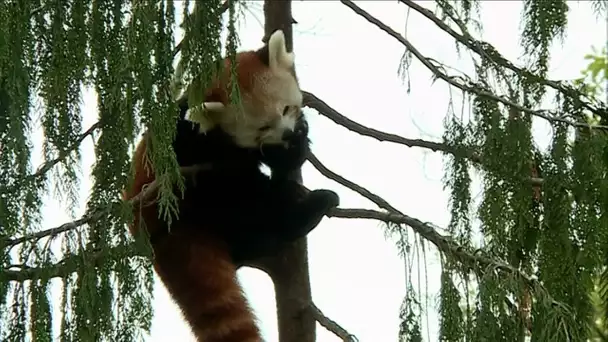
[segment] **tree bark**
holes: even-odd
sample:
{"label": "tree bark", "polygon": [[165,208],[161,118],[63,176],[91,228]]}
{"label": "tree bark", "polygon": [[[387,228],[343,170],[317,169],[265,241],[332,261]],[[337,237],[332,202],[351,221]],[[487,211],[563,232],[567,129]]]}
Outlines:
{"label": "tree bark", "polygon": [[[279,334],[279,342],[314,342],[316,338],[316,323],[309,306],[312,301],[307,250],[307,239],[303,238],[289,246],[275,256],[259,260],[254,264],[249,265],[260,269],[266,272],[274,282]],[[264,0],[265,34],[262,40],[266,44],[272,32],[281,29],[285,35],[287,50],[293,52],[293,41],[291,1]],[[301,170],[297,169],[290,177],[302,184],[303,180]]]}

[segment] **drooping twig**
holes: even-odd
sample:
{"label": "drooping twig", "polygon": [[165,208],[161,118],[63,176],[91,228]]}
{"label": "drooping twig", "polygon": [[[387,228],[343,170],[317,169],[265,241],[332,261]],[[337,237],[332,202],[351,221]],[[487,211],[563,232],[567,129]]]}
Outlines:
{"label": "drooping twig", "polygon": [[[556,111],[548,110],[534,110],[522,106],[502,96],[494,94],[490,91],[484,89],[480,89],[477,84],[471,85],[456,81],[456,78],[443,73],[438,67],[433,64],[432,59],[426,57],[404,37],[382,22],[349,0],[341,0],[342,3],[359,15],[386,33],[400,42],[424,65],[438,78],[463,91],[487,98],[531,115],[533,115],[551,122],[560,122],[577,127],[589,127],[589,125],[584,123],[574,122],[557,116]],[[608,129],[608,126],[602,125],[594,125],[593,127],[597,129]]]}
{"label": "drooping twig", "polygon": [[310,303],[309,309],[315,319],[319,324],[339,337],[345,342],[357,342],[358,340],[355,336],[351,334],[343,328],[340,325],[323,314],[319,308],[313,303]]}
{"label": "drooping twig", "polygon": [[30,11],[30,16],[34,16],[35,15],[42,11],[45,7],[45,5],[40,5],[42,6],[39,6],[35,8]]}

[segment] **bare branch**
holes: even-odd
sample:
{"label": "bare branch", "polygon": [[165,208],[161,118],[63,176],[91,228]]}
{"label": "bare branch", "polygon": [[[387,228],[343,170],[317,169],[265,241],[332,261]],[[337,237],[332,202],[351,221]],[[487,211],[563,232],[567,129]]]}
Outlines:
{"label": "bare branch", "polygon": [[31,16],[33,16],[37,14],[42,11],[45,7],[46,6],[43,5],[39,6],[31,10],[29,14]]}
{"label": "bare branch", "polygon": [[339,337],[345,342],[357,342],[358,340],[355,336],[351,334],[343,328],[340,325],[323,314],[319,308],[313,303],[310,303],[309,309],[315,319],[319,324]]}
{"label": "bare branch", "polygon": [[[379,141],[383,141],[395,143],[411,147],[420,147],[436,151],[440,151],[453,154],[456,153],[454,149],[442,143],[427,141],[419,139],[410,139],[394,134],[383,132],[360,124],[339,113],[325,102],[311,93],[303,91],[304,97],[304,105],[314,109],[337,124],[342,126],[352,131],[361,135],[373,138]],[[474,153],[470,153],[469,157],[478,159],[479,157],[474,155]]]}
{"label": "bare branch", "polygon": [[[442,252],[452,256],[471,266],[491,267],[519,277],[524,280],[530,285],[536,285],[541,286],[536,279],[513,267],[500,261],[493,260],[480,254],[474,254],[470,253],[451,239],[438,233],[433,227],[417,219],[408,216],[402,213],[379,196],[333,172],[326,167],[311,153],[308,159],[321,174],[354,191],[373,202],[381,208],[389,212],[389,218],[386,222],[402,223],[412,228],[413,230],[432,243]],[[381,220],[381,216],[377,212],[364,210],[357,213],[358,218],[373,218]],[[384,219],[385,214],[380,213]],[[328,215],[333,215],[333,211]]]}
{"label": "bare branch", "polygon": [[[362,219],[373,219],[381,221],[407,225],[423,237],[435,245],[441,252],[451,255],[471,267],[478,267],[495,269],[521,278],[530,286],[542,287],[536,279],[503,262],[494,260],[478,253],[474,254],[469,252],[454,242],[451,238],[441,235],[430,225],[408,216],[400,212],[385,200],[366,189],[348,180],[325,167],[315,156],[311,155],[308,160],[325,176],[356,192],[370,200],[383,209],[387,209],[388,213],[367,209],[333,209],[327,216],[334,217]],[[83,258],[77,254],[68,255],[64,260],[53,265],[42,267],[34,267],[24,266],[19,270],[6,269],[2,270],[4,278],[11,281],[23,281],[43,277],[48,278],[63,277],[78,270],[80,264],[77,258]],[[107,251],[94,252],[92,256],[87,256],[87,260],[94,263],[108,255],[123,257],[139,255],[135,248],[115,247]],[[157,186],[154,182],[131,200],[132,204],[144,203],[156,192]],[[205,164],[182,169],[186,174],[209,169],[210,165]],[[63,232],[75,228],[77,224],[72,224],[71,228],[64,228]]]}
{"label": "bare branch", "polygon": [[[438,78],[457,88],[470,93],[496,101],[525,113],[539,117],[551,122],[560,122],[577,127],[584,127],[588,128],[589,124],[574,122],[557,116],[557,112],[550,110],[533,110],[522,106],[502,96],[496,95],[489,91],[482,89],[476,84],[469,80],[470,85],[458,82],[455,77],[445,74],[433,63],[432,59],[426,57],[419,51],[405,38],[388,26],[349,0],[341,0],[341,2],[356,13],[370,22],[400,42],[424,65]],[[608,126],[602,125],[594,125],[593,128],[602,129],[608,129]]]}
{"label": "bare branch", "polygon": [[[453,255],[471,263],[495,267],[520,276],[530,282],[535,280],[506,264],[494,261],[485,257],[468,253],[449,238],[441,235],[431,226],[402,213],[381,197],[337,174],[327,168],[311,153],[308,159],[321,174],[358,193],[389,212],[385,213],[367,209],[334,209],[326,216],[333,217],[367,219],[372,219],[399,224],[405,224],[435,245],[442,252]],[[84,225],[96,218],[109,212],[102,210],[80,219],[57,227],[8,241],[5,245],[12,246],[28,240],[35,240],[65,232]],[[128,202],[133,205],[141,205],[147,203],[156,193],[158,186],[155,181]],[[37,268],[28,268],[26,275],[19,273],[27,270],[19,271],[6,270],[8,279],[11,280],[30,279],[29,273],[37,272]],[[180,168],[183,175],[191,175],[200,171],[209,170],[212,166],[207,164]],[[54,277],[59,277],[71,272],[65,271],[61,263],[51,267],[53,271],[45,276]]]}
{"label": "bare branch", "polygon": [[537,75],[526,69],[517,67],[507,59],[500,54],[497,49],[487,42],[475,39],[468,31],[464,22],[463,22],[455,16],[447,13],[451,20],[455,22],[461,30],[462,34],[456,32],[439,18],[430,10],[423,7],[411,0],[398,0],[430,20],[456,40],[470,49],[479,55],[486,57],[495,63],[518,74],[531,79],[541,84],[552,88],[571,98],[578,100],[579,103],[594,114],[607,119],[607,113],[602,109],[592,106],[589,102],[584,100],[587,96],[574,88],[563,83],[563,82],[546,79]]}
{"label": "bare branch", "polygon": [[[459,155],[459,153],[477,163],[483,163],[482,158],[475,152],[471,150],[460,152],[454,148],[445,144],[418,139],[410,139],[394,134],[383,132],[360,124],[350,119],[337,111],[313,94],[308,92],[303,92],[305,105],[316,110],[320,114],[328,118],[334,122],[352,131],[361,135],[373,138],[379,141],[385,141],[403,145],[410,147],[420,147],[429,149],[433,151],[440,151],[454,155]],[[541,186],[543,182],[543,178],[531,177],[529,182],[534,186]]]}
{"label": "bare branch", "polygon": [[[78,263],[72,262],[81,256],[73,254],[50,266],[40,267],[32,267],[25,265],[18,270],[6,269],[2,270],[3,277],[8,280],[13,281],[23,281],[33,279],[42,274],[46,277],[51,278],[64,277],[78,270]],[[49,236],[56,235],[83,226],[90,222],[95,218],[107,214],[108,210],[101,210],[96,213],[62,225],[58,227],[46,230],[33,234],[7,241],[7,246],[12,246],[23,242],[27,240],[34,240]],[[398,216],[392,216],[384,213],[363,209],[338,209],[331,213],[331,217],[354,218],[362,218],[379,219],[383,221],[389,221],[392,219],[396,219],[395,223],[401,223],[402,219]],[[130,203],[142,202],[146,201],[153,196],[157,186],[152,184],[144,190],[137,196],[132,199]],[[116,255],[114,248],[107,253],[97,252],[86,258],[93,260],[109,255]],[[126,257],[141,254],[126,255],[120,254]],[[194,170],[185,170],[185,172],[191,172]],[[8,268],[13,268],[16,266],[12,266]]]}
{"label": "bare branch", "polygon": [[56,158],[45,163],[39,167],[35,174],[30,175],[25,178],[26,181],[31,180],[37,178],[41,176],[47,172],[53,167],[65,159],[69,153],[79,148],[81,144],[86,138],[94,133],[94,131],[101,127],[101,122],[97,122],[92,125],[76,139],[69,148],[64,151]]}
{"label": "bare branch", "polygon": [[[510,266],[479,255],[473,255],[468,253],[450,239],[441,235],[431,226],[416,219],[400,213],[390,212],[381,212],[376,210],[359,208],[337,208],[329,212],[327,216],[336,218],[357,219],[371,219],[383,222],[391,222],[397,224],[404,224],[409,226],[415,231],[438,247],[439,250],[456,256],[464,260],[478,263],[485,266],[492,265],[507,272],[522,276],[530,282],[535,282],[533,278],[526,276],[518,270],[514,269]],[[25,267],[20,270],[2,270],[4,278],[11,281],[22,281],[35,278],[40,274],[44,274],[44,276],[50,278],[63,277],[77,270],[77,267],[71,265],[70,261],[74,255],[66,257],[63,261],[47,267]],[[137,201],[142,201],[151,197],[153,189],[146,192],[138,197]],[[100,253],[86,257],[92,260],[103,257],[107,253]],[[136,253],[127,255],[123,253],[120,257],[142,256]],[[116,255],[116,251],[112,250],[108,254]],[[70,229],[63,230],[66,231],[76,228],[74,224]],[[82,222],[81,226],[89,222]]]}

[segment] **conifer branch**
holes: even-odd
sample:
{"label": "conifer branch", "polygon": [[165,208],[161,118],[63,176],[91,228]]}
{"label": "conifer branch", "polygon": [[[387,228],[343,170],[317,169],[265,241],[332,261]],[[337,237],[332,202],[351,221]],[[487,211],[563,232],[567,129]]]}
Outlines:
{"label": "conifer branch", "polygon": [[[109,206],[105,209],[101,209],[85,215],[78,219],[70,222],[65,223],[59,226],[5,241],[4,244],[0,243],[0,246],[11,248],[26,241],[35,242],[46,237],[53,237],[58,235],[85,225],[109,213],[111,207]],[[152,200],[155,195],[159,185],[155,180],[147,186],[137,195],[128,201],[129,204],[135,206],[146,206],[153,201]],[[203,164],[201,165],[189,166],[180,168],[181,175],[190,177],[197,172],[211,169],[211,164]]]}
{"label": "conifer branch", "polygon": [[[180,41],[175,47],[173,50],[172,55],[174,57],[180,52],[187,38],[184,34],[184,36]],[[230,1],[233,1],[231,0],[226,0],[222,5],[222,7],[220,7],[220,16],[224,14],[223,13],[227,11],[230,5]],[[198,3],[197,6],[199,5]]]}
{"label": "conifer branch", "polygon": [[[145,256],[140,252],[133,242],[131,245],[125,246],[112,247],[105,250],[86,251],[79,253],[73,253],[68,255],[60,261],[54,264],[37,267],[22,266],[19,270],[7,269],[1,270],[3,279],[10,281],[24,282],[30,280],[41,279],[64,278],[81,269],[83,263],[86,259],[86,263],[94,265],[98,264],[103,258],[110,257],[116,259],[138,256]],[[81,254],[86,253],[86,255]]]}
{"label": "conifer branch", "polygon": [[345,342],[356,342],[359,340],[352,334],[351,334],[337,323],[329,318],[323,314],[319,308],[312,302],[309,306],[309,310],[311,311],[314,318],[319,324],[339,337]]}
{"label": "conifer branch", "polygon": [[81,144],[87,137],[92,135],[94,131],[101,127],[101,122],[96,122],[84,132],[78,136],[78,138],[67,148],[61,152],[57,158],[50,160],[39,166],[36,172],[16,180],[13,186],[4,186],[0,187],[0,193],[11,193],[12,187],[16,187],[21,185],[35,180],[45,175],[49,170],[62,161],[72,152],[80,147]]}
{"label": "conifer branch", "polygon": [[541,84],[552,88],[560,92],[567,97],[577,100],[581,105],[594,114],[608,120],[608,115],[605,110],[591,105],[587,100],[588,96],[571,86],[565,84],[561,81],[546,79],[524,68],[519,68],[499,53],[497,49],[489,43],[474,38],[467,29],[466,24],[452,13],[445,11],[447,16],[459,27],[461,34],[457,32],[439,18],[430,10],[421,6],[412,0],[398,0],[433,22],[438,27],[460,43],[479,55],[487,58],[498,65]]}
{"label": "conifer branch", "polygon": [[[434,60],[425,56],[404,37],[382,22],[349,0],[341,0],[342,3],[351,10],[403,44],[418,60],[432,72],[435,77],[443,80],[447,83],[463,91],[498,102],[522,112],[533,115],[551,122],[560,122],[571,126],[578,127],[589,128],[589,124],[576,122],[559,117],[556,111],[547,109],[535,110],[524,107],[502,96],[497,95],[477,84],[470,79],[465,82],[460,82],[456,80],[464,77],[451,76],[441,71]],[[593,128],[607,130],[608,126],[602,125],[594,125]]]}

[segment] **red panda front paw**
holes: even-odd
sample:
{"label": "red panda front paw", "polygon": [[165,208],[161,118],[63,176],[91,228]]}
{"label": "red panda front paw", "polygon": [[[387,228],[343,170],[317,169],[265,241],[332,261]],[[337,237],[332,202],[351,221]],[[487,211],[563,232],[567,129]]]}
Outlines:
{"label": "red panda front paw", "polygon": [[312,212],[315,212],[316,207],[316,212],[326,214],[332,209],[338,207],[340,203],[340,199],[338,195],[334,191],[323,189],[318,189],[310,192],[307,196],[304,201],[308,203]]}
{"label": "red panda front paw", "polygon": [[261,150],[262,156],[261,161],[274,171],[272,175],[286,173],[300,168],[307,158],[309,151],[309,141],[307,137],[303,139],[298,138],[296,139],[292,139],[287,142],[287,146],[264,146]]}
{"label": "red panda front paw", "polygon": [[321,189],[311,191],[294,205],[287,218],[287,222],[284,227],[286,228],[284,232],[286,241],[292,241],[304,237],[318,225],[324,216],[325,216],[333,209],[339,206],[340,200],[338,195],[330,190]]}

